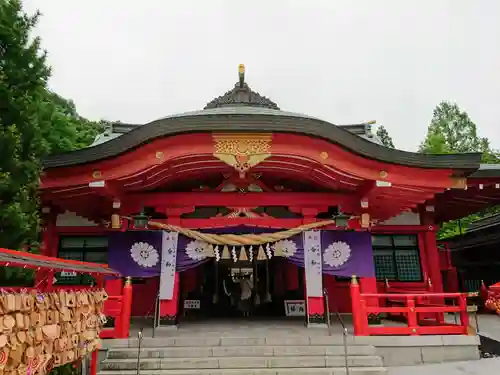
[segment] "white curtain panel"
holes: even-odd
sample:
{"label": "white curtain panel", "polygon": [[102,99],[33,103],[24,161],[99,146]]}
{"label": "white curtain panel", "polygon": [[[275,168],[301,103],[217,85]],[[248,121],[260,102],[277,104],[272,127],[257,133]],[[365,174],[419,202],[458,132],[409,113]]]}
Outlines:
{"label": "white curtain panel", "polygon": [[310,230],[303,233],[304,255],[304,261],[306,285],[306,292],[308,297],[323,297],[322,270],[322,261],[321,238],[321,232],[319,231]]}
{"label": "white curtain panel", "polygon": [[177,254],[178,236],[178,232],[172,232],[162,231],[162,248],[160,281],[159,292],[159,296],[160,300],[171,300],[173,297],[174,285],[175,281],[176,263]]}

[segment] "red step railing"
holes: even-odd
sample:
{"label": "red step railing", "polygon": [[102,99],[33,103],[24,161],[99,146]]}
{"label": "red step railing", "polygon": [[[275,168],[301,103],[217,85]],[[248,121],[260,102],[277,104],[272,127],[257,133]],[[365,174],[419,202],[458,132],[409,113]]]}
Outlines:
{"label": "red step railing", "polygon": [[128,277],[122,290],[122,295],[109,295],[104,305],[104,313],[108,318],[110,317],[114,319],[114,326],[110,328],[104,328],[101,332],[100,338],[128,338],[130,331],[131,308],[132,300],[132,287],[130,279]]}
{"label": "red step railing", "polygon": [[[467,308],[467,294],[458,293],[361,293],[359,285],[354,278],[350,288],[352,304],[353,322],[355,335],[361,336],[380,335],[446,335],[450,334],[467,335],[469,327],[469,320]],[[407,322],[407,326],[370,326],[368,320],[369,314],[380,314],[382,313],[403,315]],[[460,315],[460,324],[447,323],[444,319],[444,313],[455,313]],[[397,300],[401,306],[381,306],[380,300]],[[456,302],[453,306],[444,304],[445,297]],[[434,316],[434,319],[419,319],[419,316]]]}

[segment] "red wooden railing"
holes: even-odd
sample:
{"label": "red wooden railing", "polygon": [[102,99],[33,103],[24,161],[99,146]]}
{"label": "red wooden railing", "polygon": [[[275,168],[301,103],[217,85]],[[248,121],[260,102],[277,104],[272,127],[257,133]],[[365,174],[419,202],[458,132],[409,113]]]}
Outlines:
{"label": "red wooden railing", "polygon": [[[406,295],[411,294],[424,294],[428,295],[436,292],[430,278],[425,277],[426,281],[422,284],[418,284],[412,287],[408,285],[400,285],[395,287],[386,280],[383,289],[383,293],[388,297],[379,299],[380,306],[389,307],[394,305],[399,306],[405,306]],[[439,320],[442,324],[444,320],[444,313],[422,313],[420,316],[421,319],[432,318]],[[422,297],[416,302],[421,305],[426,303],[430,305],[434,302],[432,298],[428,297]],[[405,313],[397,313],[394,311],[386,314],[392,318],[406,318]],[[437,300],[442,303],[445,299],[441,298]],[[397,298],[393,298],[395,294],[398,294]]]}
{"label": "red wooden railing", "polygon": [[[458,293],[361,293],[357,281],[353,280],[350,287],[354,330],[355,335],[361,336],[382,335],[446,335],[450,334],[467,335],[469,327],[469,320],[467,308],[467,294]],[[407,322],[407,326],[369,326],[368,321],[369,314],[382,314],[380,313],[399,314],[404,316]],[[460,317],[460,324],[446,323],[443,318],[446,312],[458,313]],[[401,306],[384,306],[380,304],[380,300],[397,300],[401,302]],[[444,299],[454,299],[457,303],[452,306],[444,305]],[[436,317],[433,319],[422,319],[423,315]]]}
{"label": "red wooden railing", "polygon": [[121,328],[122,324],[121,314],[123,303],[123,296],[108,296],[108,300],[104,304],[104,313],[108,319],[113,317],[114,323],[113,327],[103,328],[100,335],[101,338],[122,338]]}
{"label": "red wooden railing", "polygon": [[131,308],[132,302],[132,286],[129,278],[128,277],[122,290],[122,295],[109,295],[104,304],[104,313],[108,318],[111,317],[114,319],[114,326],[111,328],[104,328],[101,332],[100,338],[128,338],[130,331]]}

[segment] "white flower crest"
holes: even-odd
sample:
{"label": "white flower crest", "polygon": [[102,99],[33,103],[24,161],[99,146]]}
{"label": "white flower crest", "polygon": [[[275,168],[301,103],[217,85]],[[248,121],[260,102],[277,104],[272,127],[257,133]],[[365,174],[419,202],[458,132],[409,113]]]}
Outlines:
{"label": "white flower crest", "polygon": [[346,242],[342,241],[336,241],[329,245],[326,249],[323,256],[324,263],[332,267],[337,268],[341,266],[350,258],[351,254],[351,247]]}
{"label": "white flower crest", "polygon": [[275,256],[281,256],[287,258],[292,256],[295,255],[296,251],[297,251],[297,247],[294,241],[290,240],[283,240],[279,241],[274,244],[274,248]]}
{"label": "white flower crest", "polygon": [[157,265],[159,261],[159,254],[157,250],[151,245],[145,242],[137,242],[132,245],[130,250],[131,256],[134,261],[141,267],[149,268],[153,267]]}
{"label": "white flower crest", "polygon": [[198,240],[193,240],[188,243],[185,248],[186,254],[190,259],[196,260],[198,261],[206,259],[208,256],[209,248],[208,250],[209,245],[206,243],[202,241]]}

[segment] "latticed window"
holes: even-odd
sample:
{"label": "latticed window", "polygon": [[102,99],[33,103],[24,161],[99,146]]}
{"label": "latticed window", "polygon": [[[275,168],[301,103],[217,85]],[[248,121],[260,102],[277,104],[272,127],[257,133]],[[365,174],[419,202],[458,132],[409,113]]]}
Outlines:
{"label": "latticed window", "polygon": [[372,235],[372,243],[376,276],[378,280],[407,281],[421,281],[423,280],[417,235]]}
{"label": "latticed window", "polygon": [[[64,236],[60,238],[58,257],[65,259],[98,263],[107,263],[108,243],[107,237],[103,236]],[[93,276],[77,274],[70,272],[58,272],[55,276],[57,280],[57,284],[61,284],[65,285],[70,284],[89,284],[94,280]]]}

